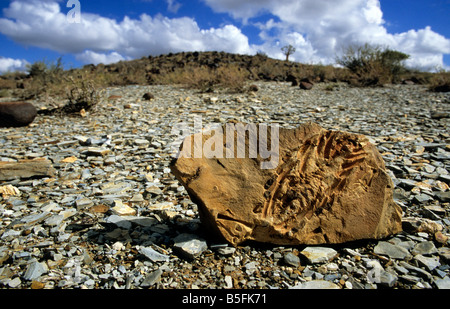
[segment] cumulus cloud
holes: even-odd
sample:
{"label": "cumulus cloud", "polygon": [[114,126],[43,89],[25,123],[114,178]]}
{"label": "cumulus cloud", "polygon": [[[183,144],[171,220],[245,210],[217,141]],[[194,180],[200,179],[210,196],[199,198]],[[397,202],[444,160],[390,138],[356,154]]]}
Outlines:
{"label": "cumulus cloud", "polygon": [[17,59],[0,57],[0,74],[6,73],[7,72],[22,71],[26,71],[27,67],[29,64],[26,60],[22,59]]}
{"label": "cumulus cloud", "polygon": [[[228,13],[235,18],[240,19],[245,23],[251,23],[251,19],[265,13],[271,14],[281,20],[275,23],[273,19],[264,24],[254,23],[261,30],[260,37],[264,39],[264,43],[260,46],[255,48],[266,51],[269,56],[283,58],[273,47],[279,45],[291,44],[297,47],[297,51],[291,58],[298,61],[310,63],[318,62],[325,63],[332,63],[345,46],[366,43],[385,46],[410,54],[412,58],[406,63],[412,67],[428,70],[438,67],[444,67],[443,54],[450,54],[450,40],[435,32],[429,27],[417,30],[411,30],[405,33],[391,34],[386,29],[382,11],[379,0],[342,0],[338,1],[318,0],[284,0],[281,6],[280,1],[270,0],[252,0],[248,1],[232,0],[202,0],[217,12]],[[273,34],[274,28],[278,31]]]}
{"label": "cumulus cloud", "polygon": [[[69,23],[66,14],[60,10],[67,1],[55,0],[13,0],[3,12],[4,18],[0,18],[0,32],[17,42],[27,46],[35,46],[60,52],[66,54],[74,54],[76,58],[85,63],[107,63],[150,55],[156,55],[170,52],[215,50],[243,54],[252,54],[261,51],[274,58],[285,59],[280,49],[284,45],[291,44],[297,49],[290,59],[305,63],[315,63],[332,64],[345,46],[366,43],[381,45],[407,53],[412,56],[407,63],[410,67],[428,70],[444,66],[443,55],[450,54],[450,40],[435,32],[429,27],[392,34],[387,31],[379,0],[283,0],[282,4],[275,0],[200,0],[217,12],[227,13],[238,22],[259,28],[259,37],[262,43],[251,45],[247,36],[235,25],[229,24],[209,29],[201,29],[193,17],[169,18],[161,15],[151,16],[143,14],[138,18],[125,17],[121,21],[82,11],[81,23]],[[166,0],[168,10],[175,13],[180,7],[180,2],[176,0]],[[264,19],[254,19],[263,15]]]}
{"label": "cumulus cloud", "polygon": [[[69,23],[66,14],[62,12],[58,2],[49,0],[33,0],[29,1],[15,0],[4,11],[5,18],[0,18],[0,32],[17,42],[27,46],[35,46],[60,52],[75,54],[78,59],[86,63],[108,62],[171,52],[217,50],[235,53],[252,53],[247,37],[238,28],[232,25],[226,25],[220,28],[201,29],[195,20],[187,17],[177,18],[169,18],[159,15],[152,17],[144,13],[137,19],[126,17],[121,22],[95,14],[82,13],[81,23]],[[177,2],[168,1],[173,8],[177,7]]]}

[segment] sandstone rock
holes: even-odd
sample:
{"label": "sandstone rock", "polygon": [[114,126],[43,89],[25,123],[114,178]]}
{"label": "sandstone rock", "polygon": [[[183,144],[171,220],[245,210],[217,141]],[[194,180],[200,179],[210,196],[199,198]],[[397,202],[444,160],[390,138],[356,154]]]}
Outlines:
{"label": "sandstone rock", "polygon": [[35,159],[33,160],[24,160],[17,162],[0,162],[0,181],[28,178],[39,177],[50,177],[54,175],[55,171],[50,160],[44,159]]}
{"label": "sandstone rock", "polygon": [[[234,139],[227,141],[227,134],[217,135],[197,133],[185,139],[178,158],[172,161],[171,170],[186,189],[194,202],[198,204],[201,221],[211,233],[217,232],[234,246],[248,240],[284,245],[341,243],[361,239],[379,239],[401,231],[401,209],[393,200],[393,184],[385,169],[384,161],[376,148],[364,136],[326,130],[315,124],[306,124],[294,130],[280,129],[278,137],[269,128],[266,141],[274,155],[274,141],[279,138],[277,164],[269,169],[262,168],[268,155],[254,157],[249,150],[243,158],[238,158],[239,129],[234,132]],[[245,150],[252,144],[250,130],[248,125],[245,141]],[[202,145],[205,150],[212,149],[212,138],[215,142],[214,157],[207,150],[200,154],[196,152]],[[223,155],[219,156],[223,145]]]}
{"label": "sandstone rock", "polygon": [[35,118],[37,114],[36,108],[31,103],[23,102],[0,102],[0,127],[21,127],[29,125]]}

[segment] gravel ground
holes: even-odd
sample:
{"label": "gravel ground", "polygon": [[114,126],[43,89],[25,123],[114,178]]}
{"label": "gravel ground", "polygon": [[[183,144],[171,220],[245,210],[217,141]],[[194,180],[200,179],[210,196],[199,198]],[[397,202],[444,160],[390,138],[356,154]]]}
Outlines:
{"label": "gravel ground", "polygon": [[[51,160],[56,175],[42,178],[0,181],[0,188],[14,188],[12,194],[0,194],[0,287],[6,289],[149,289],[261,289],[322,288],[365,289],[395,288],[404,289],[427,289],[450,288],[449,207],[450,154],[449,117],[450,93],[432,93],[417,85],[399,85],[380,88],[353,88],[343,84],[318,84],[308,92],[286,83],[256,83],[258,91],[239,95],[220,92],[204,94],[174,86],[134,86],[106,89],[96,110],[83,117],[56,116],[39,116],[28,128],[0,129],[0,161],[15,161],[23,159],[44,158]],[[278,123],[284,127],[293,128],[304,122],[313,121],[327,129],[342,130],[369,136],[381,152],[396,187],[395,198],[404,211],[404,232],[387,239],[354,242],[337,246],[300,247],[285,247],[255,244],[234,248],[208,237],[208,233],[201,228],[196,206],[168,169],[178,136],[171,130],[180,122],[193,124],[195,114],[202,117],[203,125],[234,120],[255,123]],[[153,93],[154,100],[143,100],[144,93]],[[40,108],[46,103],[35,102]]]}

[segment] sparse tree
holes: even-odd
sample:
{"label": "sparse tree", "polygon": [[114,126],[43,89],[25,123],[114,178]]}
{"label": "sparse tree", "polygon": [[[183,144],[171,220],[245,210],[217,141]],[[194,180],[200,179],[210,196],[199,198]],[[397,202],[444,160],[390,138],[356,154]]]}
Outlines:
{"label": "sparse tree", "polygon": [[289,44],[289,45],[282,47],[281,49],[284,54],[285,56],[286,54],[286,61],[289,61],[289,56],[293,54],[296,50],[295,47]]}

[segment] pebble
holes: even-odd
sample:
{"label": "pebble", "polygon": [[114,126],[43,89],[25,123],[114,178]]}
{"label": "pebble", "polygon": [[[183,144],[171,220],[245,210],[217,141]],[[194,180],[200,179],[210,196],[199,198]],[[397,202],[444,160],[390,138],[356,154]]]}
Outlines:
{"label": "pebble", "polygon": [[308,260],[308,262],[313,264],[318,263],[324,263],[328,262],[334,258],[338,253],[337,251],[331,248],[325,247],[308,247],[303,250],[299,253],[302,255]]}
{"label": "pebble", "polygon": [[139,248],[139,253],[143,254],[144,256],[153,262],[165,262],[169,261],[170,257],[168,255],[162,254],[154,250],[153,248],[149,247],[143,247]]}
{"label": "pebble", "polygon": [[288,265],[296,267],[300,266],[300,258],[292,253],[290,252],[288,252],[288,253],[284,255],[284,262]]}
{"label": "pebble", "polygon": [[410,254],[407,249],[401,246],[392,244],[388,242],[384,241],[380,241],[374,249],[374,253],[387,256],[394,259],[404,259],[410,255]]}
{"label": "pebble", "polygon": [[185,234],[181,234],[174,238],[174,250],[178,251],[183,256],[189,259],[193,259],[203,253],[208,247],[206,241],[193,234],[189,234],[183,233]]}
{"label": "pebble", "polygon": [[340,287],[336,284],[329,281],[323,280],[311,280],[313,281],[309,281],[302,283],[301,283],[293,287],[293,289],[313,289],[317,290],[324,289],[340,289]]}
{"label": "pebble", "polygon": [[[447,112],[450,94],[428,92],[425,86],[387,85],[381,88],[355,88],[339,83],[336,91],[326,91],[327,84],[318,83],[307,93],[287,83],[257,83],[258,91],[251,94],[236,94],[218,91],[207,95],[194,90],[171,86],[132,86],[107,88],[102,93],[99,105],[95,112],[87,112],[85,117],[69,117],[58,115],[40,115],[28,128],[0,129],[0,161],[13,162],[30,158],[46,158],[51,161],[56,173],[28,179],[17,177],[0,181],[0,288],[19,289],[37,288],[140,289],[154,288],[177,289],[341,288],[352,289],[368,288],[433,289],[449,288],[450,232],[450,156],[449,118],[431,118],[431,112]],[[299,124],[311,121],[331,130],[343,130],[366,135],[379,149],[395,188],[395,199],[403,211],[403,232],[387,239],[367,241],[352,245],[311,247],[251,246],[233,248],[216,242],[200,226],[198,208],[170,172],[169,165],[179,146],[172,131],[175,123],[184,122],[193,125],[194,115],[201,115],[204,125],[220,122],[278,123],[282,128],[296,128]],[[47,100],[35,100],[38,107],[47,107]],[[142,100],[144,93],[152,93],[152,100]],[[107,100],[112,96],[118,97],[117,101]]]}

